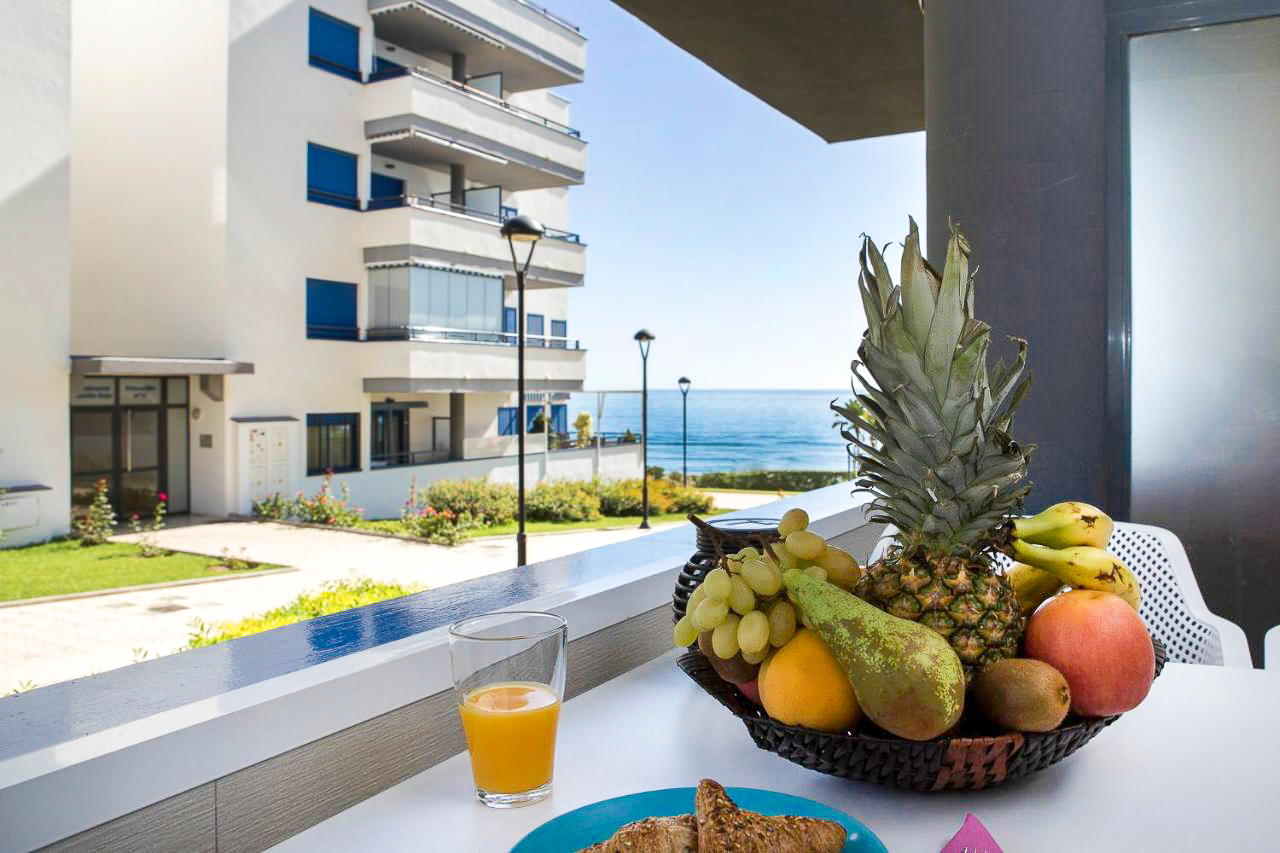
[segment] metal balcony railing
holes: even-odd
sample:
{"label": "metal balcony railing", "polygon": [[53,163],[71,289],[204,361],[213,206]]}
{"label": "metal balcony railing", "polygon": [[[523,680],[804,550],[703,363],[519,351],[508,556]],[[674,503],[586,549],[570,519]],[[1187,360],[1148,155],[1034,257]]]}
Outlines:
{"label": "metal balcony railing", "polygon": [[[399,325],[367,328],[365,339],[369,341],[450,341],[507,346],[516,346],[518,336],[513,333],[471,330],[434,326]],[[526,346],[544,348],[577,350],[581,348],[579,339],[548,335],[526,335]]]}
{"label": "metal balcony railing", "polygon": [[[484,220],[500,225],[517,215],[517,209],[507,206],[501,206],[496,214],[490,211],[467,207],[452,201],[450,193],[446,191],[429,195],[412,194],[375,198],[370,198],[366,209],[371,210],[399,207],[405,206],[446,211]],[[545,228],[545,237],[581,245],[583,245],[579,234],[554,228]]]}
{"label": "metal balcony railing", "polygon": [[429,464],[450,461],[450,452],[446,450],[421,450],[419,451],[403,451],[375,453],[371,457],[371,468],[399,467]]}
{"label": "metal balcony railing", "polygon": [[579,131],[567,125],[521,107],[516,106],[501,98],[465,84],[435,74],[421,67],[394,66],[386,68],[369,75],[368,79],[370,83],[409,75],[434,85],[450,89],[479,100],[515,116],[563,134],[580,139],[581,135]]}

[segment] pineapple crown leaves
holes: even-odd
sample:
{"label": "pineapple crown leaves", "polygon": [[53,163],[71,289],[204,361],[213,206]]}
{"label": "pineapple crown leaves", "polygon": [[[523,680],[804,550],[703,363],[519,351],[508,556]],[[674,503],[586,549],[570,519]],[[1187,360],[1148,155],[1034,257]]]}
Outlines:
{"label": "pineapple crown leaves", "polygon": [[984,547],[1007,518],[1019,509],[1031,486],[1023,482],[1032,448],[1020,446],[1010,435],[1013,413],[1028,389],[1026,340],[1013,337],[1019,352],[1010,366],[1001,360],[988,372],[989,325],[974,318],[974,270],[969,267],[970,244],[952,224],[944,271],[940,274],[922,257],[917,223],[909,219],[909,232],[903,246],[900,281],[896,286],[880,250],[865,234],[860,252],[859,288],[868,326],[852,366],[854,397],[873,418],[869,420],[846,407],[831,406],[858,428],[842,432],[859,462],[858,489],[873,494],[870,519],[895,524],[904,546],[968,555]]}

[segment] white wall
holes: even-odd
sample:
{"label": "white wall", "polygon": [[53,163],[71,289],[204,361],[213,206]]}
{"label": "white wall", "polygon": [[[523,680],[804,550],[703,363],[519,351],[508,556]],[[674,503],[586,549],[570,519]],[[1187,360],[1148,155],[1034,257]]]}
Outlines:
{"label": "white wall", "polygon": [[69,252],[70,55],[71,17],[69,0],[0,0],[0,90],[3,94],[3,117],[0,127],[0,390],[0,486],[37,483],[52,487],[19,500],[37,503],[37,524],[6,531],[5,546],[41,540],[67,531],[69,498],[68,381],[70,271]]}
{"label": "white wall", "polygon": [[227,357],[225,264],[227,83],[227,4],[221,0],[128,0],[77,0],[73,6],[71,215],[73,260],[72,348],[78,354]]}
{"label": "white wall", "polygon": [[[487,478],[497,482],[516,483],[518,466],[515,457],[508,456],[428,465],[381,469],[349,474],[337,474],[334,478],[335,489],[344,483],[350,487],[353,505],[361,507],[366,518],[398,517],[413,481],[420,486],[436,481]],[[529,487],[542,480],[591,479],[595,474],[594,448],[555,451],[546,456],[536,450],[538,436],[533,436],[526,457],[526,478]],[[641,476],[641,450],[638,444],[602,448],[599,476],[604,479],[637,478]],[[301,485],[310,495],[320,488],[323,477],[306,477]]]}

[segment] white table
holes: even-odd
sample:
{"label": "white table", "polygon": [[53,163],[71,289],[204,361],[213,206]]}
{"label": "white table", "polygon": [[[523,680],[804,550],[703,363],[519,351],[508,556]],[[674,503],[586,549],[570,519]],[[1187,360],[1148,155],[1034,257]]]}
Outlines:
{"label": "white table", "polygon": [[916,794],[833,778],[805,769],[755,747],[743,725],[677,669],[673,652],[568,702],[562,711],[554,793],[540,804],[508,812],[488,810],[474,800],[467,754],[458,755],[272,848],[278,851],[504,851],[545,820],[588,803],[636,791],[695,785],[701,777],[713,777],[728,786],[768,788],[820,800],[859,818],[880,836],[890,851],[937,851],[959,827],[967,810],[979,815],[1005,851],[1275,851],[1280,844],[1280,672],[1168,664],[1144,704],[1112,725],[1070,758],[1023,781],[978,792]]}

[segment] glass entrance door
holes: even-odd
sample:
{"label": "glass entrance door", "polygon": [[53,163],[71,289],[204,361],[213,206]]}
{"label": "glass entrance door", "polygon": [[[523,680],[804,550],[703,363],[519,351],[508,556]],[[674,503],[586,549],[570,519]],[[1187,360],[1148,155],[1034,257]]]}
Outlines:
{"label": "glass entrance door", "polygon": [[120,522],[135,513],[143,517],[153,514],[160,493],[165,493],[168,512],[179,513],[189,510],[188,380],[184,377],[170,378],[75,377],[71,381],[71,461],[73,510],[82,510],[91,504],[99,481],[106,481],[109,498]]}
{"label": "glass entrance door", "polygon": [[1273,493],[1280,478],[1280,273],[1270,258],[1280,231],[1280,17],[1136,36],[1129,44],[1129,156],[1131,211],[1131,519],[1169,528],[1182,540],[1209,608],[1243,626],[1258,661],[1264,631],[1280,619],[1280,573],[1274,569],[1280,543]]}
{"label": "glass entrance door", "polygon": [[116,505],[118,515],[124,519],[133,514],[145,515],[153,512],[160,490],[160,437],[158,408],[129,408],[118,411],[118,420],[120,427],[120,444],[122,456],[119,477],[119,499]]}

